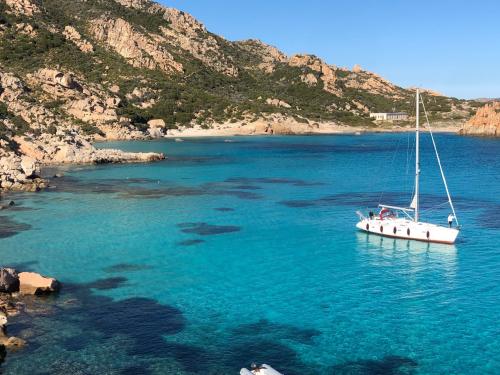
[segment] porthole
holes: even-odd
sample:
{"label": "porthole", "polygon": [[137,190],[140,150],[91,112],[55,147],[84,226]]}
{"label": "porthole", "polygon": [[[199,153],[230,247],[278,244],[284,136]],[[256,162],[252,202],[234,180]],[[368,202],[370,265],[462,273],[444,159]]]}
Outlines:
{"label": "porthole", "polygon": [[397,229],[395,226],[393,229],[393,233],[396,234],[397,233]]}
{"label": "porthole", "polygon": [[380,226],[380,232],[383,233],[383,226]]}
{"label": "porthole", "polygon": [[366,227],[367,232],[369,229],[369,225],[367,222]]}
{"label": "porthole", "polygon": [[410,236],[410,228],[408,228],[407,231],[407,235]]}
{"label": "porthole", "polygon": [[427,239],[431,238],[430,237],[430,233],[428,230],[426,234]]}

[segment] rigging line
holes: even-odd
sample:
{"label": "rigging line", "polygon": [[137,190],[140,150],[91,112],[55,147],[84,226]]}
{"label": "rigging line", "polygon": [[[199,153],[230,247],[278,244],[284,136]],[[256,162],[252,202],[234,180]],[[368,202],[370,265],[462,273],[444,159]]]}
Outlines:
{"label": "rigging line", "polygon": [[442,166],[441,162],[433,135],[430,125],[425,105],[422,99],[421,98],[421,102],[423,106],[424,112],[426,118],[426,122],[425,126],[429,131],[435,152],[439,167],[445,188],[450,206],[452,210],[457,226],[459,226],[459,222],[452,202],[451,197],[446,180]]}
{"label": "rigging line", "polygon": [[434,210],[449,203],[448,201],[442,203],[429,208],[422,211],[420,212],[426,212]]}

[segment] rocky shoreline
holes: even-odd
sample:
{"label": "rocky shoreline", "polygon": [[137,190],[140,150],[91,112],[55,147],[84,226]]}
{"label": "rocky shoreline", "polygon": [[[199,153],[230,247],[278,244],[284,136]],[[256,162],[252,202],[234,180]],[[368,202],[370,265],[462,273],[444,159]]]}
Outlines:
{"label": "rocky shoreline", "polygon": [[18,272],[12,268],[0,268],[0,362],[3,361],[8,351],[16,350],[20,349],[26,345],[26,341],[18,337],[8,335],[8,324],[9,318],[25,313],[27,300],[31,296],[39,296],[58,292],[60,288],[60,284],[56,279],[43,276],[37,273],[31,272]]}
{"label": "rocky shoreline", "polygon": [[[230,122],[219,124],[214,124],[209,128],[198,125],[168,130],[165,136],[167,138],[190,137],[209,137],[232,136],[271,135],[324,135],[347,134],[370,133],[389,133],[414,132],[414,125],[403,126],[395,124],[380,124],[377,126],[352,126],[344,125],[332,122],[300,122],[295,119],[279,115],[273,115],[268,118],[264,118],[253,121]],[[464,125],[464,121],[449,121],[433,124],[433,132],[457,133],[460,132]],[[427,131],[425,128],[421,131]]]}
{"label": "rocky shoreline", "polygon": [[115,163],[125,163],[148,162],[166,159],[163,153],[132,153],[114,149],[97,149],[92,146],[83,148],[70,148],[63,151],[60,150],[55,156],[50,159],[45,155],[40,159],[33,158],[29,153],[22,153],[10,152],[0,149],[0,191],[4,190],[25,191],[38,191],[48,186],[48,181],[40,177],[40,167],[61,164],[92,164]]}

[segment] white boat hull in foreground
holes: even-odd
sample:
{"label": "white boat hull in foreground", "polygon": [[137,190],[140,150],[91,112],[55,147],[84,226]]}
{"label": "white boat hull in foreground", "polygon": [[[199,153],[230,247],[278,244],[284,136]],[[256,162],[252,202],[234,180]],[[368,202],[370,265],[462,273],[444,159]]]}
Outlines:
{"label": "white boat hull in foreground", "polygon": [[403,218],[386,218],[382,219],[375,217],[371,219],[365,218],[356,224],[356,227],[362,231],[386,237],[414,240],[429,242],[449,244],[454,244],[460,230],[454,228],[450,228],[433,224],[420,222],[416,222]]}

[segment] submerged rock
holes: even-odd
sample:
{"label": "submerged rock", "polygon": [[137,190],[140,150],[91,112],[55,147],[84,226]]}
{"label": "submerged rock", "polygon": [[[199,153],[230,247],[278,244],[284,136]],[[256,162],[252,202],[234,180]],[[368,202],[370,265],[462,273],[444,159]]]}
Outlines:
{"label": "submerged rock", "polygon": [[37,273],[31,272],[20,272],[19,275],[19,280],[20,284],[19,289],[22,294],[27,294],[36,295],[48,293],[55,292],[59,290],[59,283],[56,279],[43,276]]}

